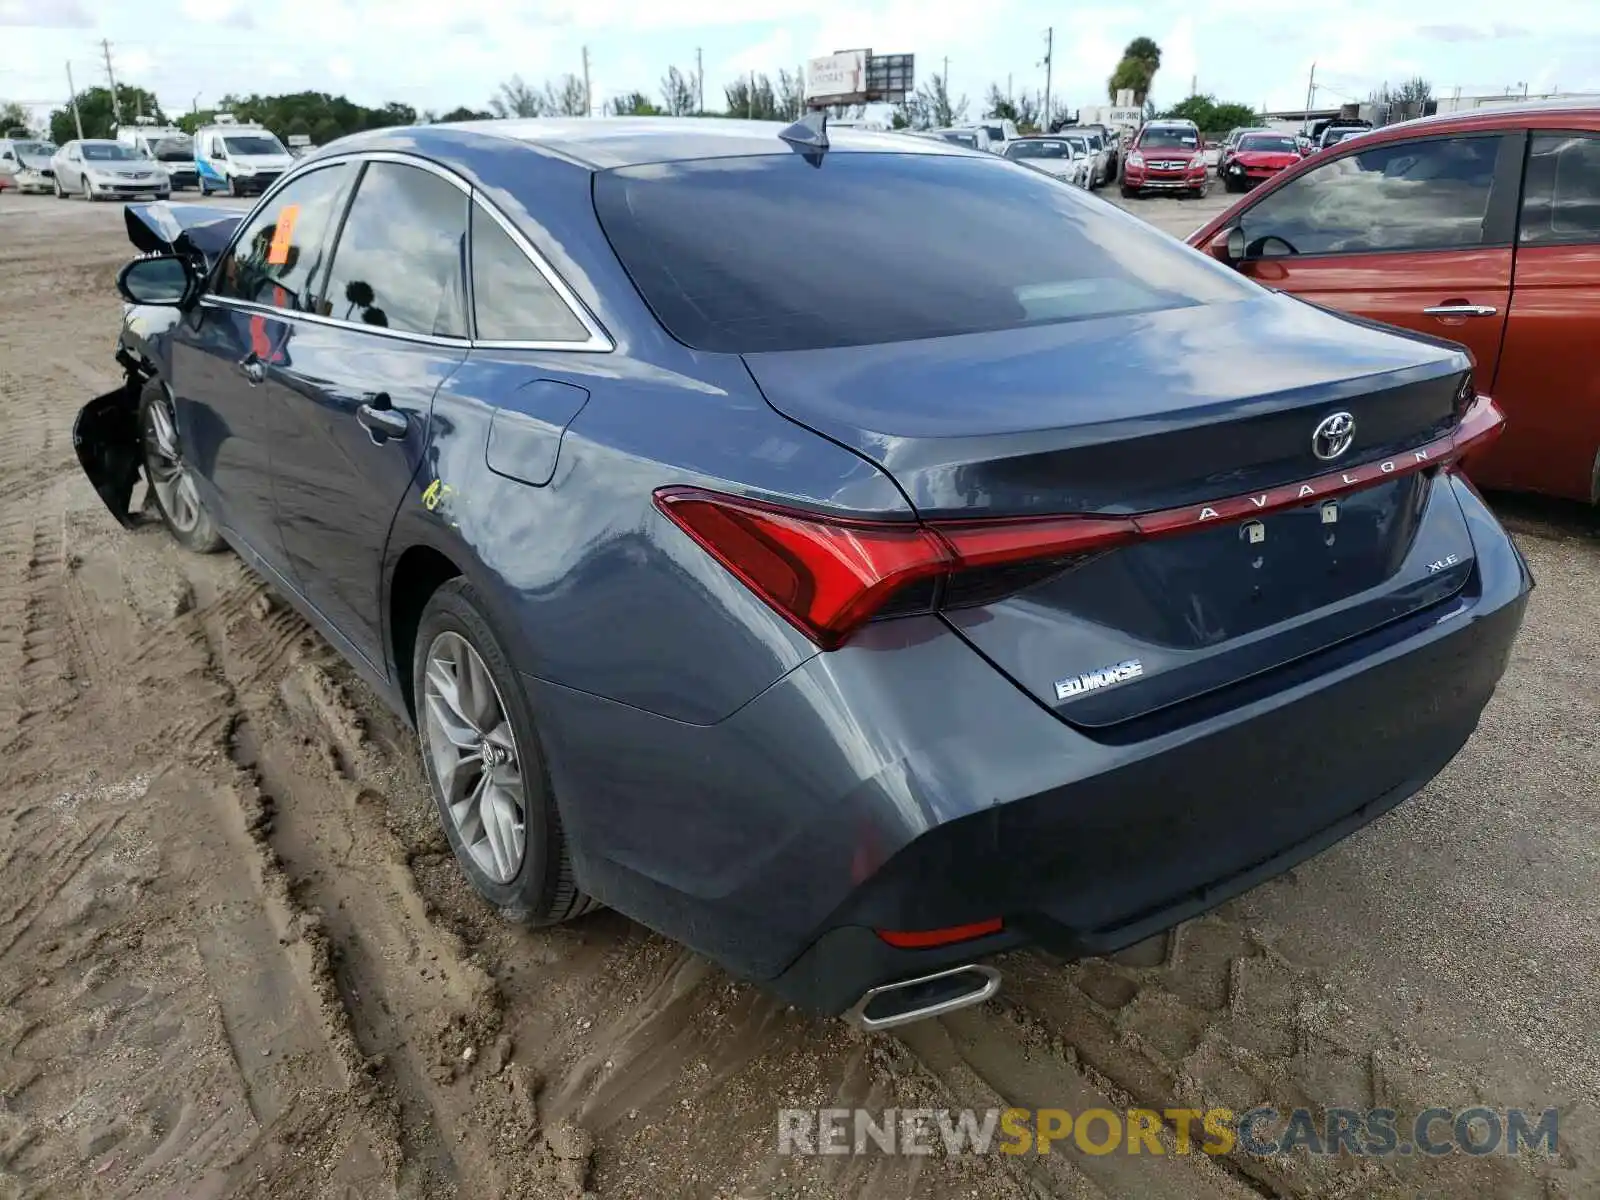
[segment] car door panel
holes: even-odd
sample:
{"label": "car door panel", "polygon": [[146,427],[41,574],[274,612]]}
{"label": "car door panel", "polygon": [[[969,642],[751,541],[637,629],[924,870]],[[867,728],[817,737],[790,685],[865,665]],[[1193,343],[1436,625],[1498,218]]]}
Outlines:
{"label": "car door panel", "polygon": [[1248,255],[1239,270],[1259,282],[1339,310],[1463,344],[1473,359],[1480,388],[1492,388],[1511,296],[1516,203],[1521,165],[1522,135],[1485,135],[1441,135],[1324,152],[1325,160],[1244,208],[1238,219]]}
{"label": "car door panel", "polygon": [[1485,486],[1527,488],[1583,500],[1595,499],[1597,455],[1600,451],[1600,375],[1593,358],[1596,331],[1600,329],[1600,245],[1521,247],[1517,253],[1516,278],[1495,397],[1507,416],[1506,432],[1482,456],[1469,463],[1474,479]]}
{"label": "car door panel", "polygon": [[[1511,295],[1513,253],[1509,246],[1486,249],[1322,256],[1286,256],[1251,260],[1241,265],[1244,274],[1263,284],[1342,311],[1463,344],[1472,356],[1479,385],[1486,392],[1493,386]],[[1476,315],[1430,314],[1428,310],[1442,307],[1472,307],[1483,311]]]}
{"label": "car door panel", "polygon": [[466,257],[468,190],[464,184],[424,165],[375,155],[360,165],[354,193],[338,230],[316,315],[296,322],[292,361],[271,368],[284,422],[273,471],[278,527],[295,579],[306,598],[377,669],[386,663],[381,597],[382,562],[393,517],[408,493],[433,436],[433,396],[467,356]]}
{"label": "car door panel", "polygon": [[344,201],[352,172],[347,166],[334,165],[313,170],[290,184],[241,226],[233,244],[220,256],[206,293],[172,335],[171,379],[180,435],[218,524],[286,576],[290,571],[278,527],[274,490],[275,450],[285,430],[278,369],[291,369],[298,350],[296,313],[310,308],[333,222]]}
{"label": "car door panel", "polygon": [[[379,336],[354,328],[303,322],[295,332],[293,362],[272,368],[276,399],[285,417],[275,454],[274,487],[278,525],[293,576],[305,596],[374,666],[384,663],[379,597],[379,569],[393,516],[410,488],[428,447],[433,396],[467,355],[465,347],[438,347]],[[380,402],[387,399],[388,410],[405,418],[405,432],[398,437],[375,435],[361,422],[361,407]]]}

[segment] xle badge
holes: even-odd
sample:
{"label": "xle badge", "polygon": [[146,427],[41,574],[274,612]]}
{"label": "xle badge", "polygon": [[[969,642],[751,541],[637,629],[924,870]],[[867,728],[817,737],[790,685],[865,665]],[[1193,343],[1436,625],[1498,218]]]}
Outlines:
{"label": "xle badge", "polygon": [[1057,681],[1054,686],[1058,701],[1063,701],[1090,691],[1097,690],[1142,676],[1143,666],[1141,660],[1133,659],[1074,677]]}

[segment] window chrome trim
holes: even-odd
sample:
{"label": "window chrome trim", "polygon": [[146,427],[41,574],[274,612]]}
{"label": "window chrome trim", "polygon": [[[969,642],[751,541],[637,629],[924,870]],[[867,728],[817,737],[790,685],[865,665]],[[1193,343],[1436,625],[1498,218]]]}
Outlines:
{"label": "window chrome trim", "polygon": [[[390,162],[425,170],[447,181],[467,197],[469,210],[466,294],[472,300],[470,209],[479,208],[496,222],[561,299],[588,333],[587,341],[483,339],[414,333],[246,301],[206,292],[198,299],[201,307],[224,308],[347,329],[408,342],[460,349],[500,349],[603,353],[615,351],[614,342],[564,280],[508,218],[466,180],[444,166],[427,159],[393,151],[352,151],[314,160],[282,174],[243,215],[218,264],[233,251],[249,222],[284,188],[320,169],[349,163]],[[476,328],[475,312],[468,312],[470,330]]]}
{"label": "window chrome trim", "polygon": [[360,323],[226,297],[207,294],[199,299],[200,308],[225,309],[291,321],[298,321],[331,328],[351,330],[391,339],[461,350],[472,349],[472,342],[464,337],[416,333]]}

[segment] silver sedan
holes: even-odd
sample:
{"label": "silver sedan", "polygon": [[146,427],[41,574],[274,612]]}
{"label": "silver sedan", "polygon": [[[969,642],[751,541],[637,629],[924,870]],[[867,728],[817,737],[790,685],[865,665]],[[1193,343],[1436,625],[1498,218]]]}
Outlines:
{"label": "silver sedan", "polygon": [[115,141],[99,139],[72,140],[61,146],[52,159],[54,174],[54,192],[58,199],[77,194],[91,200],[126,198],[149,195],[159,199],[169,199],[171,190],[170,177],[158,163]]}

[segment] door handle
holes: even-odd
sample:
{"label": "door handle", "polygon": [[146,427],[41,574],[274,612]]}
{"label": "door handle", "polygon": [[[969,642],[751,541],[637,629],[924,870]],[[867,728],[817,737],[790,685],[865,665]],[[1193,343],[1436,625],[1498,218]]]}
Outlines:
{"label": "door handle", "polygon": [[367,429],[375,444],[381,444],[387,439],[404,437],[409,427],[409,420],[405,412],[394,409],[387,393],[380,392],[370,396],[357,407],[357,419]]}
{"label": "door handle", "polygon": [[253,386],[262,382],[265,377],[265,366],[253,352],[237,364],[249,383]]}
{"label": "door handle", "polygon": [[1440,317],[1491,317],[1497,315],[1498,309],[1494,306],[1463,303],[1449,303],[1427,307],[1422,310],[1425,315]]}

